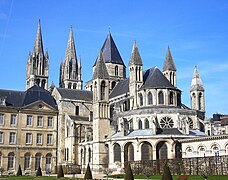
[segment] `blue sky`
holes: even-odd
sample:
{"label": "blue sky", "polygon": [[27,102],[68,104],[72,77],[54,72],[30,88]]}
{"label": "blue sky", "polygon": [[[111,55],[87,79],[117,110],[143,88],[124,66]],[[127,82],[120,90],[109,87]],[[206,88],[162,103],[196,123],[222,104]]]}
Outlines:
{"label": "blue sky", "polygon": [[215,112],[228,114],[228,100],[227,96],[228,82],[228,42],[228,1],[224,0],[162,0],[158,1],[152,0],[93,0],[68,0],[64,1],[52,0],[22,0],[18,1],[14,0],[0,0],[0,89],[6,89],[25,90],[25,82],[26,64],[29,51],[33,50],[38,20],[40,18],[42,31],[44,48],[48,48],[50,58],[49,81],[49,86],[52,81],[58,86],[59,74],[59,65],[65,54],[70,25],[72,25],[76,44],[77,56],[81,56],[82,62],[82,77],[84,82],[88,81],[92,76],[92,66],[103,44],[110,27],[111,33],[122,57],[127,66],[133,43],[136,38],[137,43],[143,62],[144,69],[156,66],[162,69],[168,45],[169,45],[177,68],[177,82],[178,88],[182,90],[182,102],[190,107],[190,98],[189,91],[194,67],[196,64],[205,87],[206,114],[209,118]]}

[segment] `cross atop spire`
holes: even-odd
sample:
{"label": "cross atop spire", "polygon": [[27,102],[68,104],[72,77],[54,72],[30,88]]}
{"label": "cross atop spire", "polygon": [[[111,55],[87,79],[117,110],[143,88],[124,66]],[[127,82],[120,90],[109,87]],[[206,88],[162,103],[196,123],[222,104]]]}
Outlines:
{"label": "cross atop spire", "polygon": [[93,76],[93,79],[99,78],[102,79],[108,79],[109,77],[109,76],[105,63],[103,57],[102,52],[101,50],[96,61],[96,65]]}
{"label": "cross atop spire", "polygon": [[168,47],[168,51],[167,49],[166,57],[163,68],[163,72],[166,71],[170,71],[168,70],[175,71],[176,71],[176,67],[172,57],[171,52],[169,46]]}
{"label": "cross atop spire", "polygon": [[35,54],[39,54],[39,53],[43,55],[44,54],[43,51],[43,47],[42,36],[41,29],[40,20],[39,18],[37,32],[36,34],[36,38],[34,46],[34,52]]}
{"label": "cross atop spire", "polygon": [[142,65],[142,61],[138,48],[136,44],[136,40],[134,40],[134,42],[131,55],[130,57],[129,66],[133,64],[138,65]]}

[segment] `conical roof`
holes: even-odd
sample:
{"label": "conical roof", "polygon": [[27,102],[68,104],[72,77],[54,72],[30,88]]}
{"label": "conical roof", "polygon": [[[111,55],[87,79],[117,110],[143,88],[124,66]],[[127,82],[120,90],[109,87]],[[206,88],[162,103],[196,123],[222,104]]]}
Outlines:
{"label": "conical roof", "polygon": [[43,56],[44,52],[43,54],[43,48],[42,37],[41,30],[40,19],[38,22],[38,26],[37,30],[35,43],[34,46],[34,53],[37,54],[41,53]]}
{"label": "conical roof", "polygon": [[133,64],[138,65],[142,65],[142,61],[138,48],[136,44],[136,41],[134,41],[134,42],[131,55],[130,57],[129,66]]}
{"label": "conical roof", "polygon": [[[124,62],[123,61],[118,50],[114,41],[110,32],[108,32],[108,34],[103,45],[101,50],[102,52],[103,58],[105,63],[109,63],[120,64],[124,66],[125,66]],[[95,62],[94,67],[96,63],[97,62]]]}
{"label": "conical roof", "polygon": [[191,85],[191,91],[194,90],[204,90],[203,84],[199,74],[198,71],[197,66],[195,66],[193,75]]}
{"label": "conical roof", "polygon": [[172,71],[176,71],[176,67],[171,54],[171,53],[169,46],[166,54],[166,57],[163,68],[163,72],[166,71],[171,70]]}
{"label": "conical roof", "polygon": [[93,79],[98,79],[96,78],[103,79],[108,79],[109,77],[109,76],[105,63],[103,57],[102,52],[101,50],[96,61],[96,65],[93,75]]}

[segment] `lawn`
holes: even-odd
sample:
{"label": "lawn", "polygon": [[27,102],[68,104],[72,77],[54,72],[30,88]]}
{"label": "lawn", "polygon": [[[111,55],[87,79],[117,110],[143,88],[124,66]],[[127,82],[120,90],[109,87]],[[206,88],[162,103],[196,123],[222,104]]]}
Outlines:
{"label": "lawn", "polygon": [[[56,179],[63,180],[68,180],[73,179],[75,180],[75,178],[59,178],[52,176],[48,177],[48,176],[39,177],[29,176],[2,176],[4,177],[0,177],[0,180],[58,180]],[[221,176],[209,176],[208,180],[227,180],[228,178],[228,176],[223,176],[219,175]],[[188,180],[203,180],[205,179],[201,176],[191,175],[193,176],[189,176]],[[152,176],[148,179],[155,180],[161,180],[161,177],[163,177],[158,175],[156,176]],[[137,175],[136,174],[135,179],[146,179],[145,176],[141,175]],[[124,177],[124,175],[119,175],[119,177],[118,178],[116,177],[114,178],[121,179],[125,178]],[[177,180],[178,178],[178,176],[173,176],[173,180]]]}

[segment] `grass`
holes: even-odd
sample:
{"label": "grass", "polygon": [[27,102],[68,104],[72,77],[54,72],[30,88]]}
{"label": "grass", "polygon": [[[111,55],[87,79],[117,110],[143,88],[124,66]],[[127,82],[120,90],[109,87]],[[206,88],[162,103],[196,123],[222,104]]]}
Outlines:
{"label": "grass", "polygon": [[[58,180],[56,179],[63,180],[67,180],[72,179],[77,180],[74,178],[59,178],[52,176],[44,176],[40,177],[30,176],[0,176],[0,180]],[[228,178],[228,176],[224,176],[220,175],[218,176],[209,176],[208,180],[227,180]],[[204,180],[204,178],[202,176],[192,175],[188,177],[188,180]],[[150,176],[149,180],[161,180],[162,175],[153,175],[155,176]],[[147,178],[143,175],[134,175],[135,179],[145,179]],[[122,173],[121,175],[115,176],[109,176],[111,177],[124,179],[124,175]],[[174,175],[173,178],[173,180],[177,180],[179,176]]]}

